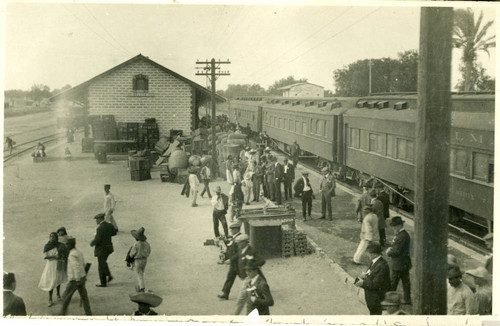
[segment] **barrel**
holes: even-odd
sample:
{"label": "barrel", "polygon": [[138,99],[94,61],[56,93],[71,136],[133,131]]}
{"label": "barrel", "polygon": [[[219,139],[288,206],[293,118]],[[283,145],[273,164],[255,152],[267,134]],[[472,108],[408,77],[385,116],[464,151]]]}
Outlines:
{"label": "barrel", "polygon": [[200,156],[196,155],[191,155],[193,156],[190,156],[188,161],[190,165],[195,166],[199,166],[201,164],[201,160]]}
{"label": "barrel", "polygon": [[107,159],[107,149],[106,144],[94,144],[94,154],[99,163],[106,163]]}
{"label": "barrel", "polygon": [[226,150],[226,158],[230,155],[234,158],[239,156],[239,154],[242,148],[243,147],[237,144],[226,144],[224,146]]}
{"label": "barrel", "polygon": [[172,173],[177,174],[177,169],[182,168],[180,169],[185,169],[188,165],[188,158],[185,152],[179,149],[178,149],[174,151],[173,151],[169,158],[168,165],[169,168]]}
{"label": "barrel", "polygon": [[228,142],[228,144],[236,144],[241,146],[245,146],[247,144],[246,139],[229,139]]}
{"label": "barrel", "polygon": [[211,164],[210,163],[212,159],[212,156],[210,155],[203,155],[201,158],[201,165]]}
{"label": "barrel", "polygon": [[247,135],[244,134],[232,133],[228,135],[228,139],[230,140],[237,139],[245,139],[245,140],[247,139]]}

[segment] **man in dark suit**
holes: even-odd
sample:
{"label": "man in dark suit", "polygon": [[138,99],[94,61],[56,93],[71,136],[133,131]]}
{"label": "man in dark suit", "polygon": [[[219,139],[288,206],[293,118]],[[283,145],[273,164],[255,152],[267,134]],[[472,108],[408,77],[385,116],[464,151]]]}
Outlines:
{"label": "man in dark suit", "polygon": [[105,221],[105,214],[96,214],[95,218],[97,226],[95,238],[91,241],[90,246],[95,246],[94,252],[94,256],[98,258],[98,269],[100,280],[100,284],[95,285],[98,287],[106,287],[108,282],[114,279],[111,274],[107,263],[107,259],[110,254],[114,251],[112,242],[111,238],[117,234],[117,232],[113,225]]}
{"label": "man in dark suit", "polygon": [[228,298],[231,288],[234,283],[235,279],[238,274],[238,248],[235,239],[242,233],[240,232],[241,224],[237,222],[230,225],[230,230],[232,237],[228,243],[226,244],[227,248],[225,254],[226,260],[229,260],[229,270],[224,284],[221,293],[216,296],[222,299],[228,300]]}
{"label": "man in dark suit", "polygon": [[287,158],[284,159],[284,164],[283,168],[284,176],[283,181],[284,179],[284,192],[285,200],[293,200],[292,188],[292,184],[295,178],[295,169],[293,165],[294,164],[289,163]]}
{"label": "man in dark suit", "polygon": [[235,259],[237,260],[236,265],[237,270],[237,274],[242,281],[242,285],[237,301],[237,305],[235,315],[239,315],[245,304],[247,300],[247,286],[249,279],[245,267],[248,261],[252,260],[256,261],[259,268],[257,272],[263,280],[267,280],[260,269],[265,263],[265,260],[261,258],[249,244],[249,237],[245,234],[241,234],[235,239],[238,249],[238,255]]}
{"label": "man in dark suit", "polygon": [[383,215],[386,220],[390,217],[389,213],[390,199],[385,187],[380,183],[379,182],[376,186],[377,194],[377,199],[381,201],[383,205]]}
{"label": "man in dark suit", "polygon": [[282,203],[281,188],[281,184],[283,183],[284,175],[284,170],[283,165],[282,165],[278,162],[276,158],[274,158],[275,162],[274,161],[275,171],[275,195],[276,203],[279,205],[283,204]]}
{"label": "man in dark suit", "polygon": [[410,256],[410,237],[408,233],[404,228],[404,222],[400,216],[394,216],[391,220],[390,225],[394,230],[396,234],[391,246],[387,249],[386,253],[391,259],[391,290],[396,291],[401,278],[404,293],[403,304],[411,304],[411,288],[409,272],[412,266]]}
{"label": "man in dark suit", "polygon": [[294,189],[296,196],[301,196],[302,202],[302,210],[303,220],[306,221],[306,206],[307,208],[308,217],[311,219],[312,202],[313,192],[312,187],[309,181],[308,177],[309,173],[306,171],[302,171],[302,178],[298,179],[294,186]]}
{"label": "man in dark suit", "polygon": [[362,277],[355,282],[355,285],[364,289],[366,305],[370,312],[370,315],[382,315],[382,310],[381,303],[384,299],[386,292],[390,290],[391,284],[389,267],[387,263],[381,255],[382,250],[380,245],[376,243],[371,243],[367,249],[368,252],[372,261],[368,270],[364,273]]}
{"label": "man in dark suit", "polygon": [[270,315],[269,307],[274,305],[274,301],[272,296],[268,285],[266,280],[262,278],[259,274],[259,263],[255,260],[248,260],[245,267],[248,277],[249,281],[246,288],[247,294],[247,314],[250,314],[254,309],[258,310],[259,315]]}
{"label": "man in dark suit", "polygon": [[15,273],[5,273],[4,271],[3,278],[3,315],[6,316],[10,315],[15,316],[27,316],[25,304],[22,298],[14,294],[16,286]]}

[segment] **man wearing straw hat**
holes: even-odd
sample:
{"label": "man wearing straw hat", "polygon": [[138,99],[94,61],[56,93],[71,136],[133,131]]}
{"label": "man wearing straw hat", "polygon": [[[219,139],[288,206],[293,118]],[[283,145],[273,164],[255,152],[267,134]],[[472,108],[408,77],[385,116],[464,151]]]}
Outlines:
{"label": "man wearing straw hat", "polygon": [[473,285],[475,290],[474,295],[476,302],[478,306],[478,315],[492,315],[492,294],[491,279],[489,274],[485,267],[481,266],[480,267],[466,271],[464,275],[470,276],[473,280]]}
{"label": "man wearing straw hat", "polygon": [[132,269],[135,268],[137,276],[138,284],[136,288],[137,292],[145,292],[145,288],[144,275],[145,269],[147,262],[148,257],[150,256],[151,250],[150,244],[146,240],[148,239],[144,234],[145,230],[142,226],[139,230],[131,230],[132,236],[136,239],[136,243],[132,246],[128,255],[132,261]]}
{"label": "man wearing straw hat", "polygon": [[163,299],[159,296],[153,293],[148,292],[144,293],[143,291],[138,293],[129,294],[130,300],[138,304],[138,310],[134,314],[135,316],[142,315],[159,315],[154,311],[149,308],[159,306],[162,302]]}

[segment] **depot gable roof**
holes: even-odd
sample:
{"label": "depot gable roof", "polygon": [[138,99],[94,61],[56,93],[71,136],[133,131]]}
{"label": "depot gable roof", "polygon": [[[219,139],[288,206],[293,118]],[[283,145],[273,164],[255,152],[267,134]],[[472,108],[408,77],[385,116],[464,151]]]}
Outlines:
{"label": "depot gable roof", "polygon": [[[211,91],[204,87],[161,65],[150,59],[146,56],[140,54],[136,56],[82,83],[65,91],[51,97],[49,100],[52,101],[62,98],[67,98],[83,102],[81,97],[85,96],[87,90],[90,84],[120,69],[137,61],[142,60],[175,77],[178,79],[183,81],[192,86],[196,90],[206,97],[211,97]],[[216,101],[226,102],[225,98],[219,95],[216,95]]]}

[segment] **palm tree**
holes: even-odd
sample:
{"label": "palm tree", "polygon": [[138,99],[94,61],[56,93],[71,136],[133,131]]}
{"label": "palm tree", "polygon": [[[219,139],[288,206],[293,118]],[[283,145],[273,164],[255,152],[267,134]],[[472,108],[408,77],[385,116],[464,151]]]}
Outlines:
{"label": "palm tree", "polygon": [[493,20],[488,22],[481,27],[483,16],[482,10],[476,22],[471,8],[466,9],[456,9],[454,15],[455,21],[453,33],[454,34],[453,39],[454,47],[463,49],[462,63],[464,68],[463,70],[464,88],[465,91],[472,91],[475,83],[472,77],[476,62],[478,51],[484,51],[489,55],[488,49],[496,46],[495,35],[486,38],[486,34],[488,30],[494,22]]}

